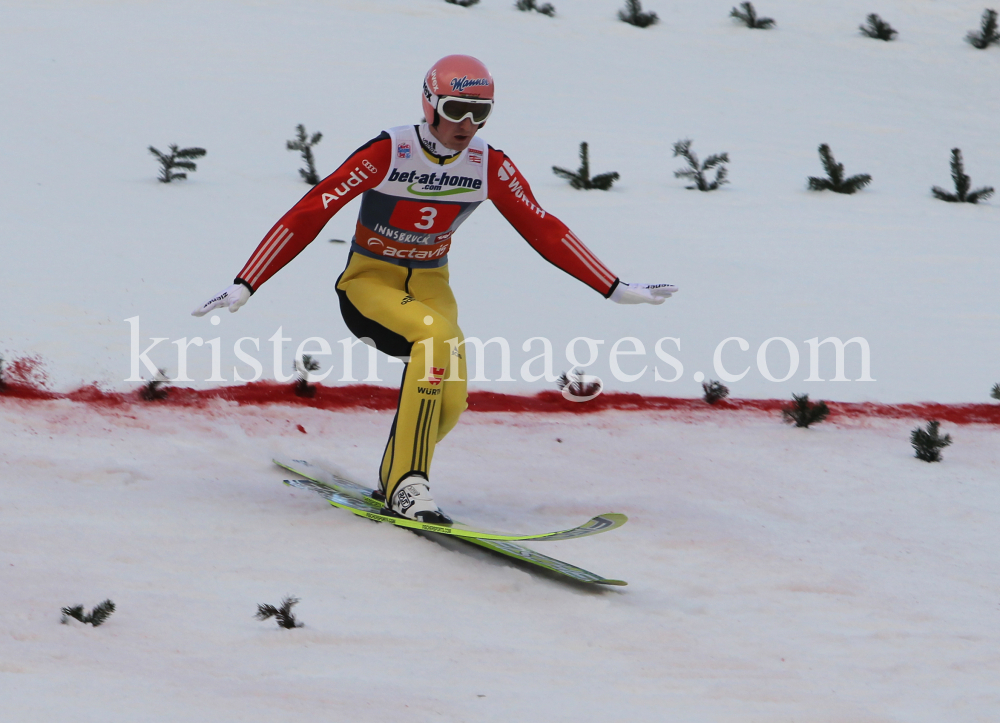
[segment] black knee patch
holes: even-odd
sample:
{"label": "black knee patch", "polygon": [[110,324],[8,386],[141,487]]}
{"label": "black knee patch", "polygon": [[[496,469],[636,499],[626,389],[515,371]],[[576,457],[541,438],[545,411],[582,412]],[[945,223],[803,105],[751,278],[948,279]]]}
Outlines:
{"label": "black knee patch", "polygon": [[371,339],[376,349],[390,356],[397,357],[410,357],[412,344],[406,338],[375,321],[363,315],[350,300],[345,291],[337,288],[342,316],[349,330],[359,339]]}

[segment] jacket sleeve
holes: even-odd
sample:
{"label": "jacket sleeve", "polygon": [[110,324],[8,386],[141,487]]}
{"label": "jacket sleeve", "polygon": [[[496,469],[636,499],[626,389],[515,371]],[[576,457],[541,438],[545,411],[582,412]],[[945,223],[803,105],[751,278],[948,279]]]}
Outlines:
{"label": "jacket sleeve", "polygon": [[605,296],[609,296],[620,281],[559,219],[543,210],[536,201],[526,180],[510,159],[503,152],[489,147],[489,162],[488,196],[498,210],[524,239],[546,260]]}
{"label": "jacket sleeve", "polygon": [[318,184],[290,209],[267,233],[233,282],[245,285],[252,293],[309,245],[333,216],[342,208],[361,193],[377,186],[387,173],[390,163],[390,136],[384,132],[356,151],[333,173]]}

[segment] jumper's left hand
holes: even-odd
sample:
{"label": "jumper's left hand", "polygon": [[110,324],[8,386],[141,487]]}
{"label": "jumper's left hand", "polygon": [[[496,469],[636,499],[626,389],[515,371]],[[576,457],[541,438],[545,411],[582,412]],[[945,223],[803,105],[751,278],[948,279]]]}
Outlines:
{"label": "jumper's left hand", "polygon": [[657,305],[662,303],[679,290],[677,286],[669,284],[629,284],[621,281],[609,297],[613,301],[620,304],[636,304],[645,303]]}

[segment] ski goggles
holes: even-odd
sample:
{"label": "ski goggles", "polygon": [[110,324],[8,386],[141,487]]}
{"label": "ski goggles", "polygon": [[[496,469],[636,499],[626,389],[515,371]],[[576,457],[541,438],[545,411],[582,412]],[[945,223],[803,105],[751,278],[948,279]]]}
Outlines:
{"label": "ski goggles", "polygon": [[447,96],[436,96],[430,92],[425,83],[424,90],[425,96],[430,104],[438,113],[442,117],[452,122],[458,123],[470,117],[474,123],[481,124],[485,122],[492,112],[493,100],[463,97]]}

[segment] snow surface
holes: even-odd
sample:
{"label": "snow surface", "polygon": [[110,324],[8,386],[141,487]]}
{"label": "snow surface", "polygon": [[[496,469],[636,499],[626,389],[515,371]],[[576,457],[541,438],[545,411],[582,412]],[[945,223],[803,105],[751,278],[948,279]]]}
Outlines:
{"label": "snow surface", "polygon": [[[618,307],[539,259],[487,203],[457,236],[450,269],[466,335],[509,339],[517,381],[483,384],[510,392],[550,388],[551,382],[522,382],[516,372],[531,355],[520,346],[534,335],[553,340],[557,374],[570,366],[563,353],[569,339],[584,336],[606,341],[594,370],[613,389],[689,397],[701,395],[695,372],[717,379],[712,352],[728,336],[746,338],[749,351],[727,346],[723,361],[730,371],[751,370],[732,392],[744,398],[788,398],[793,391],[841,400],[983,402],[1000,375],[1000,251],[997,204],[947,204],[930,198],[931,185],[949,186],[949,149],[961,146],[974,184],[1000,186],[998,133],[1000,49],[976,50],[962,40],[980,22],[981,1],[884,0],[877,9],[863,0],[770,0],[757,8],[779,23],[773,31],[751,31],[727,17],[733,0],[644,3],[662,17],[659,25],[641,30],[615,20],[620,0],[563,0],[556,18],[515,11],[512,0],[486,0],[468,9],[435,0],[89,2],[1,0],[0,37],[0,237],[4,238],[0,283],[0,354],[42,356],[58,389],[89,382],[128,388],[131,316],[139,316],[142,340],[221,337],[224,378],[233,382],[233,342],[242,337],[259,338],[266,375],[273,374],[268,338],[281,326],[288,337],[280,370],[288,374],[296,347],[309,336],[324,337],[338,354],[321,358],[333,384],[343,376],[337,341],[348,338],[332,287],[348,251],[329,238],[349,239],[357,210],[346,208],[299,258],[264,286],[244,309],[213,327],[188,312],[228,284],[272,224],[308,189],[298,177],[299,158],[284,147],[299,122],[325,135],[316,151],[320,172],[330,172],[352,151],[387,126],[418,121],[421,73],[444,52],[471,52],[486,60],[498,82],[498,107],[482,136],[514,157],[545,207],[564,220],[625,281],[676,282],[682,291],[660,308]],[[807,338],[867,339],[875,382],[807,382]],[[684,190],[670,146],[688,136],[699,156],[728,151],[732,184],[712,194]],[[849,173],[871,173],[873,186],[854,196],[807,192],[807,175],[823,175],[816,148],[827,142]],[[576,168],[579,142],[589,141],[593,172],[618,171],[623,179],[609,193],[575,191],[551,173],[552,164]],[[173,143],[209,149],[188,182],[156,183],[157,163],[145,148]],[[789,338],[802,358],[788,382],[770,382],[756,368],[756,350],[770,337]],[[623,372],[644,375],[635,383],[613,379],[607,360],[613,342],[629,335],[642,340],[646,359],[624,357]],[[901,32],[891,44],[862,37],[857,27],[875,9]],[[675,375],[652,351],[662,337],[681,339],[663,347],[685,365],[678,382],[655,381]],[[164,341],[149,356],[172,376],[178,371],[177,348]],[[191,375],[201,383],[209,376],[209,348],[191,348]],[[789,354],[778,341],[767,349],[773,377],[785,377]],[[848,351],[847,378],[861,378],[857,346]],[[820,377],[833,377],[832,349],[826,346]],[[380,379],[392,384],[399,369],[381,361]],[[501,376],[495,359],[488,378]]]}
{"label": "snow surface", "polygon": [[[533,547],[630,585],[598,590],[560,582],[455,542],[446,545],[336,510],[312,493],[287,488],[267,457],[278,453],[336,464],[362,482],[369,479],[392,415],[388,412],[339,413],[298,407],[212,404],[204,412],[145,405],[109,411],[67,401],[27,403],[8,399],[0,405],[3,490],[0,509],[0,721],[430,721],[994,721],[1000,706],[1000,578],[997,476],[1000,454],[996,426],[951,426],[955,441],[941,464],[923,464],[910,455],[907,420],[850,421],[803,430],[781,425],[773,414],[606,412],[585,416],[470,413],[438,450],[433,491],[457,517],[500,529],[551,530],[605,511],[625,512],[630,523],[606,535]],[[306,627],[289,631],[252,619],[259,603],[278,604],[286,594],[302,598],[294,610]],[[61,606],[93,606],[107,597],[119,608],[102,627],[58,624]]]}
{"label": "snow surface", "polygon": [[[194,320],[189,310],[226,285],[273,222],[307,190],[285,145],[299,122],[325,135],[315,154],[324,173],[383,128],[419,119],[419,78],[437,56],[460,51],[483,57],[498,80],[498,107],[482,135],[514,157],[545,207],[566,221],[626,281],[673,281],[682,291],[662,307],[616,307],[540,260],[491,207],[483,206],[456,238],[451,270],[466,335],[509,338],[514,372],[531,356],[520,344],[534,335],[550,338],[558,356],[576,335],[606,340],[594,370],[611,390],[697,397],[696,370],[714,378],[712,351],[727,336],[745,337],[751,349],[726,348],[725,365],[748,376],[729,385],[737,398],[787,398],[793,391],[838,400],[981,402],[1000,377],[998,205],[949,205],[930,198],[930,185],[949,186],[949,150],[961,146],[975,185],[1000,185],[997,137],[999,48],[978,52],[961,39],[980,22],[982,3],[921,0],[766,0],[757,9],[779,22],[773,31],[749,31],[726,17],[734,2],[646,0],[663,23],[640,31],[615,20],[621,0],[556,0],[557,18],[515,11],[512,0],[485,0],[468,10],[436,0],[175,0],[168,2],[0,0],[0,354],[41,358],[56,390],[91,382],[129,391],[130,317],[140,316],[142,338],[167,338],[149,357],[176,375],[175,339],[221,337],[224,376],[232,382],[236,338],[259,338],[266,375],[272,372],[269,337],[282,326],[284,374],[300,341],[318,335],[334,345],[326,384],[345,384],[337,341],[347,338],[331,287],[346,257],[355,209],[348,209],[237,314]],[[955,439],[940,465],[913,460],[907,436],[921,419],[842,418],[809,430],[791,429],[765,411],[601,412],[593,415],[469,413],[437,451],[433,483],[436,497],[459,518],[498,529],[551,530],[608,510],[630,515],[622,530],[583,540],[535,544],[539,550],[630,585],[598,590],[570,585],[467,546],[422,538],[333,509],[313,494],[285,488],[269,457],[277,453],[333,465],[367,483],[381,454],[392,413],[210,402],[199,408],[0,398],[0,723],[91,721],[751,721],[994,722],[1000,710],[1000,450],[996,425],[944,425]],[[808,382],[808,338],[868,339],[875,382]],[[710,195],[684,190],[669,148],[687,136],[699,155],[729,151],[732,184]],[[815,148],[825,141],[850,173],[872,173],[873,187],[851,197],[806,192],[806,177],[822,173]],[[623,178],[610,193],[573,191],[549,167],[574,166],[583,140],[590,142],[593,172],[619,171]],[[772,336],[790,338],[803,358],[789,382],[769,383],[755,366],[756,349]],[[147,145],[207,147],[189,181],[160,185]],[[624,335],[642,340],[647,359],[623,358],[627,373],[649,366],[641,381],[621,383],[609,371],[608,351]],[[289,631],[253,619],[256,606],[295,594],[304,628]],[[109,599],[119,608],[101,628],[59,623],[59,608]],[[655,382],[653,345],[664,336],[681,338],[682,379]],[[856,27],[875,10],[901,32],[892,44],[861,38]],[[192,386],[208,386],[209,348],[191,349]],[[520,381],[477,385],[509,392],[553,388]],[[779,378],[787,363],[777,342],[766,357]],[[378,374],[393,385],[401,369],[382,359]],[[856,350],[848,354],[847,377],[861,376]],[[820,376],[834,376],[828,347]]]}

